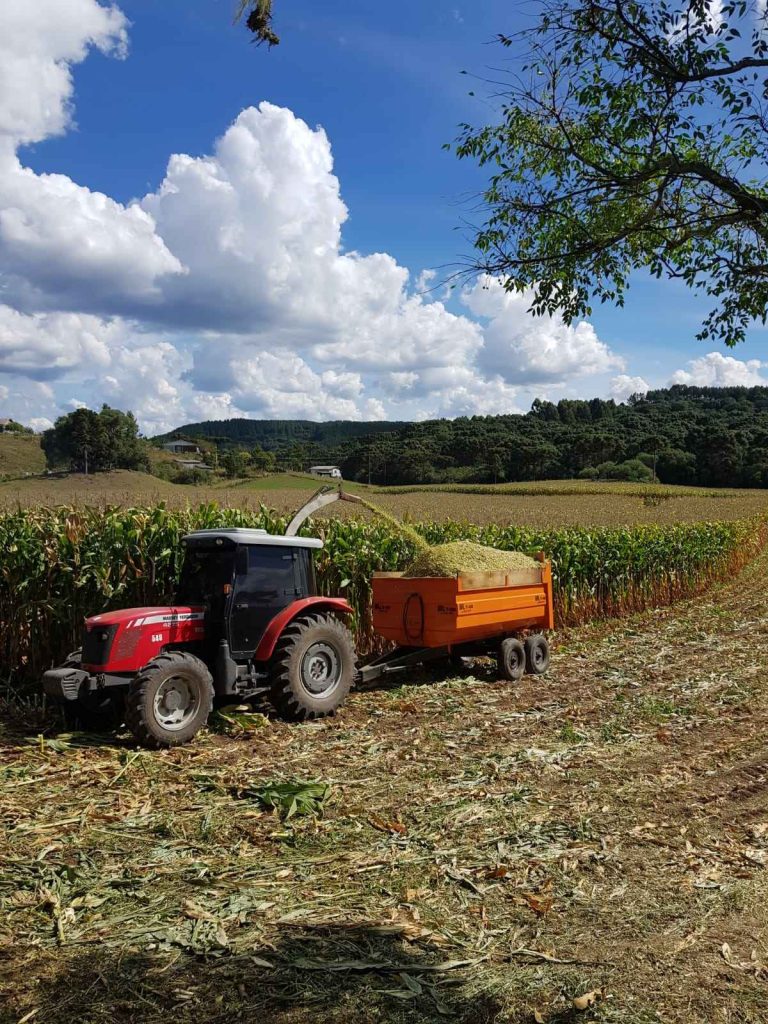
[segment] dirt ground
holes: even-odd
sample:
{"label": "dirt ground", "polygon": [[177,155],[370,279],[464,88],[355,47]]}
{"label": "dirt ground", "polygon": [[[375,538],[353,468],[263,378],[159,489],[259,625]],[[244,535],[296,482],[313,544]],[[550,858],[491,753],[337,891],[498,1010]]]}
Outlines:
{"label": "dirt ground", "polygon": [[[357,692],[331,721],[301,726],[256,717],[243,736],[208,734],[190,747],[163,753],[138,751],[122,738],[58,739],[6,722],[0,759],[3,833],[0,875],[0,1015],[2,1022],[267,1022],[277,1024],[462,1021],[468,1024],[599,1021],[626,1024],[764,1024],[768,1019],[768,750],[768,603],[765,556],[738,579],[701,599],[624,621],[599,624],[560,634],[550,674],[514,685],[494,682],[490,668],[474,665],[463,679],[414,678],[395,688]],[[329,782],[323,815],[280,817],[260,804],[260,786],[273,779]]]}

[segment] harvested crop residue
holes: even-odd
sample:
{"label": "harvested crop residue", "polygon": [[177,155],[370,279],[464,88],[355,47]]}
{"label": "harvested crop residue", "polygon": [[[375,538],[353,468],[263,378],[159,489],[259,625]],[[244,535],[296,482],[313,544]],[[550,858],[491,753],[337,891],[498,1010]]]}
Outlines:
{"label": "harvested crop residue", "polygon": [[[607,1024],[763,1024],[768,1018],[768,597],[764,557],[731,583],[673,608],[560,634],[550,675],[510,686],[482,674],[356,693],[334,719],[298,726],[272,719],[234,736],[208,734],[189,747],[167,752],[137,751],[126,739],[58,740],[5,725],[0,756],[0,813],[4,826],[0,881],[0,1020],[18,1023],[230,1024],[234,1021],[418,1024],[514,1024],[597,1021]],[[275,805],[285,795],[302,803],[295,813]]]}

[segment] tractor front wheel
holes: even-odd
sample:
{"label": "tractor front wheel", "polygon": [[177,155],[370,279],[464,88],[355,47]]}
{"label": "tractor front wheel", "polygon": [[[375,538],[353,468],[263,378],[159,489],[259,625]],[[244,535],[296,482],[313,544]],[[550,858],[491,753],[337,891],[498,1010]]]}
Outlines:
{"label": "tractor front wheel", "polygon": [[146,665],[131,682],[126,699],[126,724],[138,742],[152,748],[171,747],[188,743],[206,723],[212,708],[213,696],[213,680],[205,664],[193,655],[179,650],[161,654]]}
{"label": "tractor front wheel", "polygon": [[331,615],[311,614],[299,618],[290,623],[276,645],[270,664],[270,692],[273,703],[282,717],[292,720],[300,720],[320,718],[331,714],[342,704],[350,689],[354,678],[356,657],[352,635],[339,619]]}

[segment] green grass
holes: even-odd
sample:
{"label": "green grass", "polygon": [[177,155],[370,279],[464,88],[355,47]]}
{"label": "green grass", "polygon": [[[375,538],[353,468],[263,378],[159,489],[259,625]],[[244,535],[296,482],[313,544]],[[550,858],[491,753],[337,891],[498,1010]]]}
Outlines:
{"label": "green grass", "polygon": [[615,494],[627,496],[650,497],[710,496],[714,498],[735,497],[745,493],[745,489],[717,489],[676,485],[609,481],[600,482],[585,480],[566,479],[562,480],[524,481],[495,484],[415,484],[396,486],[380,486],[372,488],[375,493],[396,494],[432,492],[460,494],[519,495],[545,496],[550,495],[596,495]]}
{"label": "green grass", "polygon": [[42,472],[45,468],[45,458],[41,449],[39,436],[17,434],[3,431],[0,435],[0,476],[22,476],[26,474],[36,474]]}
{"label": "green grass", "polygon": [[[219,480],[216,485],[222,487],[234,487],[257,491],[290,490],[301,490],[305,491],[309,488],[318,489],[324,485],[336,486],[339,482],[326,478],[295,472],[287,472],[234,480]],[[345,490],[354,492],[368,490],[368,486],[344,481],[343,485]]]}

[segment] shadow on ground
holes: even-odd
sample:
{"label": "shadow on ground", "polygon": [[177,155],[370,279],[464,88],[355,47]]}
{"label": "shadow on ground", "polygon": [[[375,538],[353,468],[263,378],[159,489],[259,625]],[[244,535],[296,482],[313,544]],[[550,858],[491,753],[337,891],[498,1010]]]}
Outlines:
{"label": "shadow on ground", "polygon": [[0,1016],[2,1024],[27,1020],[40,1024],[108,1024],[151,1024],[172,1021],[176,1024],[229,1024],[233,1021],[263,1022],[267,1024],[363,1024],[370,1021],[385,1024],[427,1024],[450,1020],[464,1024],[510,1024],[531,1018],[504,1015],[499,1004],[491,994],[464,995],[464,988],[472,973],[472,964],[454,968],[441,952],[408,949],[405,942],[355,930],[327,928],[310,934],[305,932],[246,951],[203,957],[179,950],[123,951],[90,945],[85,949],[38,950],[26,969],[0,979],[10,998]]}

